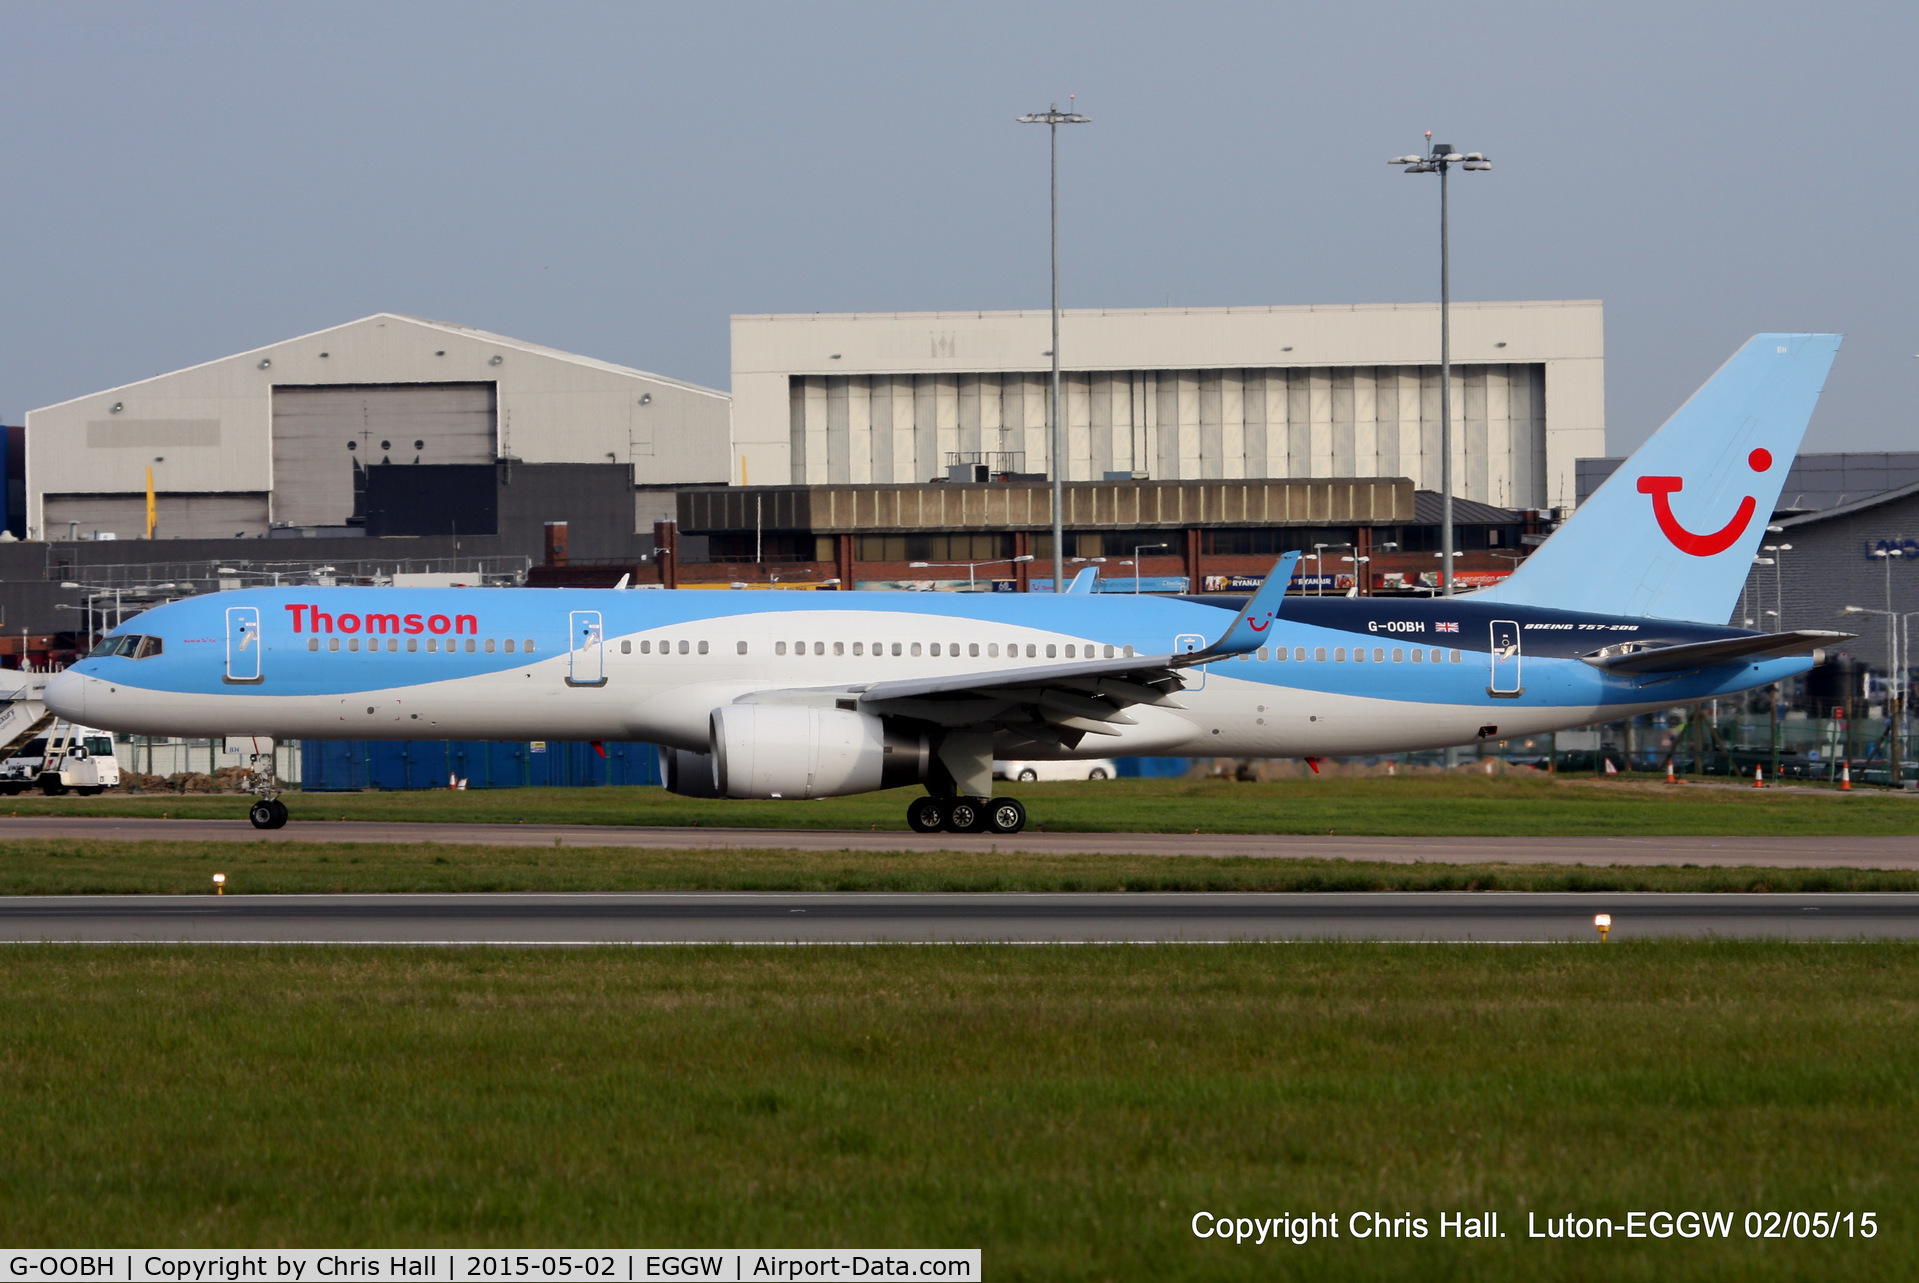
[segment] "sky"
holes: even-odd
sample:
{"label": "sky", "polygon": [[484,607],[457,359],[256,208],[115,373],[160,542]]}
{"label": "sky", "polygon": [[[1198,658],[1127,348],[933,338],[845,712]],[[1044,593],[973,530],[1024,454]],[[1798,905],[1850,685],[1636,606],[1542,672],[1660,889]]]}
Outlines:
{"label": "sky", "polygon": [[1903,146],[1918,121],[1919,7],[1839,4],[730,4],[32,4],[0,2],[0,417],[387,310],[450,320],[720,388],[728,386],[730,313],[1046,307],[1046,133],[1013,117],[1072,99],[1094,122],[1062,131],[1062,277],[1068,308],[1433,301],[1438,296],[1436,180],[1401,176],[1385,159],[1421,147],[1423,130],[1496,163],[1453,182],[1453,290],[1458,299],[1601,298],[1606,306],[1608,449],[1635,447],[1752,332],[1832,329],[1848,336],[1805,444],[1808,450],[1919,449],[1918,164]]}

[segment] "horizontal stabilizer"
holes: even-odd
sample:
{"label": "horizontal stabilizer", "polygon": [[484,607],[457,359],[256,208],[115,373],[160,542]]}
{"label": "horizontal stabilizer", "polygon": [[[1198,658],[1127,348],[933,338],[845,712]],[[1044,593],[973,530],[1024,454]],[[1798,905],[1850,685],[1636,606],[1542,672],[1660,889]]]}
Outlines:
{"label": "horizontal stabilizer", "polygon": [[1856,634],[1837,631],[1804,629],[1770,634],[1754,634],[1681,645],[1635,648],[1633,643],[1607,648],[1582,657],[1586,663],[1610,673],[1629,674],[1674,672],[1810,653],[1821,647],[1852,639]]}

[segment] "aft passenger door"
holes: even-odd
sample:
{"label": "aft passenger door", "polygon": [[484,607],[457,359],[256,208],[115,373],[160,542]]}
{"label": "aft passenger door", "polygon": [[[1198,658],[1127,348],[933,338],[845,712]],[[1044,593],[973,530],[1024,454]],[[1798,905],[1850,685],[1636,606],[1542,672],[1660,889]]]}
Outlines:
{"label": "aft passenger door", "polygon": [[600,687],[606,685],[602,617],[600,611],[574,611],[569,614],[570,651],[567,684],[571,686]]}
{"label": "aft passenger door", "polygon": [[[1177,654],[1190,654],[1204,649],[1209,643],[1209,639],[1201,634],[1178,634],[1174,640],[1173,651]],[[1181,670],[1186,690],[1199,690],[1205,687],[1207,675],[1207,668],[1204,664],[1195,667]]]}
{"label": "aft passenger door", "polygon": [[262,646],[258,607],[236,606],[226,608],[226,645],[224,682],[231,684],[257,684],[263,681],[261,652]]}
{"label": "aft passenger door", "polygon": [[1515,698],[1523,694],[1521,675],[1521,653],[1520,628],[1516,621],[1493,621],[1490,625],[1490,680],[1486,693],[1497,698]]}

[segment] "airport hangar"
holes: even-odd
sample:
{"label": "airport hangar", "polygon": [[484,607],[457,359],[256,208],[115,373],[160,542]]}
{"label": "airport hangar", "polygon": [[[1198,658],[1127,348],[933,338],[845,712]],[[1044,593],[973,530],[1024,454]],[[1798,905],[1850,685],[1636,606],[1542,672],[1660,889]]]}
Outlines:
{"label": "airport hangar", "polygon": [[[1135,569],[1165,585],[1181,579],[1194,588],[1265,571],[1279,551],[1322,545],[1372,559],[1356,582],[1420,583],[1436,569],[1439,469],[1438,305],[1067,310],[1060,318],[1068,555],[1106,559],[1105,576],[1129,579],[1135,547],[1165,545]],[[966,581],[966,571],[925,574],[939,564],[1050,556],[1050,312],[743,315],[732,318],[735,481],[759,483],[737,492],[682,495],[678,531],[706,537],[715,560],[704,577],[753,580],[752,566],[853,585]],[[1453,304],[1453,478],[1466,570],[1480,583],[1503,574],[1576,498],[1576,459],[1604,452],[1603,307],[1597,300]],[[1028,563],[984,573],[1025,588]],[[932,495],[928,483],[1004,492]],[[1321,579],[1360,563],[1328,561]],[[699,568],[681,557],[682,582]]]}
{"label": "airport hangar", "polygon": [[[532,582],[750,583],[951,584],[968,576],[910,564],[1049,554],[1047,312],[735,317],[733,365],[737,396],[462,326],[386,313],[29,413],[26,544],[0,547],[0,599],[37,653],[82,621],[51,612],[114,585],[122,610],[169,595],[295,576],[364,581],[386,570],[511,569]],[[1434,305],[1067,311],[1063,321],[1071,553],[1107,557],[1107,578],[1128,578],[1135,543],[1167,544],[1138,568],[1159,585],[1200,587],[1267,568],[1279,547],[1326,543],[1325,577],[1357,568],[1339,555],[1373,555],[1362,591],[1396,569],[1410,583],[1435,571],[1438,311]],[[1573,495],[1574,458],[1603,453],[1603,311],[1596,301],[1454,304],[1454,465],[1464,571],[1503,574]],[[158,542],[144,542],[146,468],[154,469]],[[549,551],[546,523],[568,522],[571,546]],[[21,639],[0,634],[0,652],[16,653]]]}

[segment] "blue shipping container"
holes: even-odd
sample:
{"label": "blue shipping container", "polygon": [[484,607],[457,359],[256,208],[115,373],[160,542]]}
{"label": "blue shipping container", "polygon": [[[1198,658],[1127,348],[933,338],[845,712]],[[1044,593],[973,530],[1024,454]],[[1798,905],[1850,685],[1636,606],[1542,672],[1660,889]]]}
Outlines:
{"label": "blue shipping container", "polygon": [[465,778],[470,789],[529,787],[594,787],[608,785],[660,785],[657,748],[648,743],[606,742],[604,759],[586,742],[336,741],[306,740],[302,746],[303,792],[376,790],[393,791],[447,788],[450,776]]}

